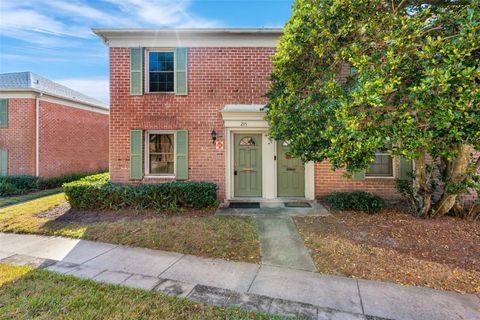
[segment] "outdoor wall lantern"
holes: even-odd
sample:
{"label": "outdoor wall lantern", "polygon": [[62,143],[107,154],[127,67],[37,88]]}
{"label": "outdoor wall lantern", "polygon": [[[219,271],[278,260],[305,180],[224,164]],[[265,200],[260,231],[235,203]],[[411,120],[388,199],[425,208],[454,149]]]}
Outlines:
{"label": "outdoor wall lantern", "polygon": [[211,134],[211,138],[214,145],[217,138],[217,134],[215,130],[212,130]]}

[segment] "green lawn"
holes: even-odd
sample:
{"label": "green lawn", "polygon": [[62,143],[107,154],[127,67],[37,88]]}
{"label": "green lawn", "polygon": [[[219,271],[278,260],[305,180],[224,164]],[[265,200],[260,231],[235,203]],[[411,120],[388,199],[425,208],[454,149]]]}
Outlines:
{"label": "green lawn", "polygon": [[256,224],[253,218],[216,217],[211,215],[196,216],[182,213],[165,216],[150,213],[146,214],[130,212],[93,212],[68,210],[50,218],[38,214],[65,202],[65,195],[61,193],[20,204],[0,209],[0,232],[26,233],[63,236],[119,244],[163,250],[221,259],[250,262],[260,262],[259,243]]}
{"label": "green lawn", "polygon": [[0,208],[32,200],[42,197],[62,192],[62,188],[56,188],[54,189],[50,189],[39,191],[29,193],[24,195],[5,197],[0,197]]}
{"label": "green lawn", "polygon": [[25,267],[15,267],[0,264],[0,319],[127,319],[279,319],[279,317],[271,316],[249,311],[243,311],[237,308],[224,308],[191,302],[187,300],[168,296],[155,292],[129,288],[115,285],[103,284],[88,280],[79,279],[72,276],[65,276],[43,270],[35,270]]}

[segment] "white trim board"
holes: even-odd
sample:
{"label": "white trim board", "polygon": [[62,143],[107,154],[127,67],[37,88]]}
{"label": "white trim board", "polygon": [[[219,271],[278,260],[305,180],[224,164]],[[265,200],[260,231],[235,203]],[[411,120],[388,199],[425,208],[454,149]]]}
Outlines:
{"label": "white trim board", "polygon": [[106,45],[110,47],[272,47],[276,47],[277,41],[282,33],[282,29],[265,28],[255,29],[97,29],[95,28],[91,30],[97,35],[102,38]]}
{"label": "white trim board", "polygon": [[[268,131],[268,123],[264,120],[265,114],[263,111],[252,111],[252,106],[245,106],[245,109],[235,110],[226,108],[221,111],[225,127],[225,145],[226,151],[225,164],[226,200],[231,200],[235,198],[234,193],[234,134],[239,133],[243,133],[262,134],[262,196],[259,200],[267,200],[277,199],[277,162],[275,159],[277,156],[277,142],[269,139],[267,135]],[[314,162],[307,162],[305,165],[305,200],[315,200],[315,192],[314,187],[315,183],[314,170]]]}
{"label": "white trim board", "polygon": [[109,115],[110,112],[109,109],[101,108],[83,103],[71,100],[40,92],[32,90],[0,90],[0,98],[19,99],[35,99],[35,97],[39,97],[40,101],[44,101],[53,103],[68,107],[70,107],[93,112]]}

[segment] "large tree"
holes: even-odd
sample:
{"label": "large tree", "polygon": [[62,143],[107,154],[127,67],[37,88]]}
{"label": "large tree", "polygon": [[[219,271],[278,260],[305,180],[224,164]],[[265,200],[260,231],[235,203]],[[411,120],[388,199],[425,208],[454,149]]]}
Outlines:
{"label": "large tree", "polygon": [[459,201],[459,195],[478,187],[478,172],[480,164],[476,150],[480,150],[480,7],[478,0],[470,1],[296,0],[293,6],[293,13],[286,25],[275,55],[267,113],[271,138],[288,140],[291,153],[305,160],[323,161],[328,158],[333,169],[344,168],[351,173],[367,169],[378,150],[387,151],[393,156],[400,156],[415,163],[412,183],[402,186],[402,191],[409,197],[419,216],[436,217],[453,211],[462,215],[466,214]]}

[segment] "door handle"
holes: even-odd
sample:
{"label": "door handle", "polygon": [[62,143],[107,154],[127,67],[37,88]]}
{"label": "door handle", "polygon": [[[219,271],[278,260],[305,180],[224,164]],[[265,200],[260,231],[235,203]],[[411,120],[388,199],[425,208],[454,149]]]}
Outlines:
{"label": "door handle", "polygon": [[296,171],[296,169],[292,167],[288,167],[287,166],[286,171]]}
{"label": "door handle", "polygon": [[234,175],[236,176],[238,174],[237,170],[234,170]]}

